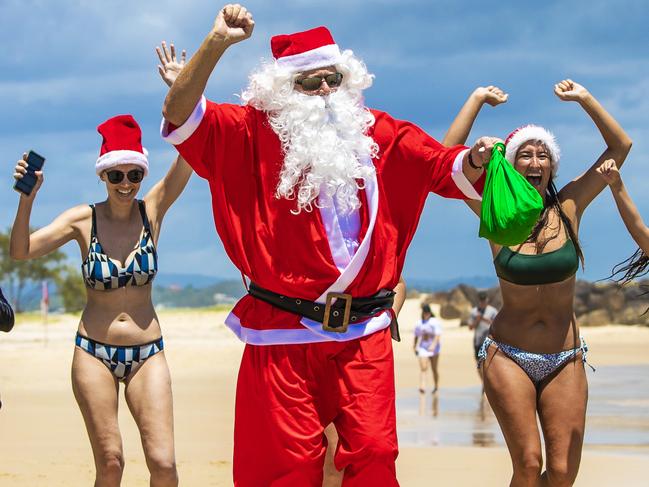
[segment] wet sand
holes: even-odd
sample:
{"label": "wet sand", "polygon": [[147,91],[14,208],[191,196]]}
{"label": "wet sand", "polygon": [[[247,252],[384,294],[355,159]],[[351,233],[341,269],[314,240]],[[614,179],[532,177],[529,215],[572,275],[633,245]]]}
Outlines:
{"label": "wet sand", "polygon": [[[49,325],[45,344],[43,326],[33,322],[20,322],[10,334],[0,334],[0,391],[4,405],[0,413],[0,486],[89,486],[95,477],[90,448],[81,417],[71,392],[69,373],[77,321],[74,316],[62,316]],[[243,346],[222,324],[226,313],[193,311],[185,312],[169,311],[160,313],[173,381],[177,456],[181,485],[196,486],[231,486],[231,465],[234,395],[238,366]],[[437,445],[433,446],[408,441],[404,438],[398,463],[398,474],[402,486],[502,486],[507,484],[511,470],[507,451],[496,442],[494,447]],[[586,446],[577,486],[648,486],[649,433],[643,445],[627,448],[611,445],[604,448]],[[583,330],[590,347],[589,360],[596,366],[649,366],[649,328],[608,326]],[[479,388],[478,377],[473,366],[471,333],[454,322],[445,322],[442,355],[440,361],[441,386],[440,401],[450,401],[453,396]],[[407,301],[401,318],[403,341],[395,346],[400,430],[418,415],[401,407],[416,395],[418,367],[412,351],[412,328],[418,313],[418,301]],[[123,485],[131,487],[149,485],[137,430],[122,399],[119,409],[126,463]],[[638,408],[639,398],[629,397],[619,405],[623,412],[626,404]],[[647,429],[641,417],[635,428]],[[629,419],[620,414],[621,425]],[[591,396],[595,399],[597,391],[591,387]]]}

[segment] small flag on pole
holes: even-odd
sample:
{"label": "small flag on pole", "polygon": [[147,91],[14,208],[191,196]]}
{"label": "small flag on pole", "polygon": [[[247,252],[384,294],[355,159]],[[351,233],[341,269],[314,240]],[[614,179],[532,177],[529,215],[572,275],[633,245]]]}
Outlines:
{"label": "small flag on pole", "polygon": [[48,285],[47,281],[42,281],[42,303],[44,307],[49,307],[49,298]]}

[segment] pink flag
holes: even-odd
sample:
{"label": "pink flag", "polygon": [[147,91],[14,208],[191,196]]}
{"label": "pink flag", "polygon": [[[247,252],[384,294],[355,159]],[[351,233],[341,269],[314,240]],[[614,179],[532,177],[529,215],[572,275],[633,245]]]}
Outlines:
{"label": "pink flag", "polygon": [[47,281],[42,281],[42,303],[46,306],[50,305],[49,304],[49,297],[48,286]]}

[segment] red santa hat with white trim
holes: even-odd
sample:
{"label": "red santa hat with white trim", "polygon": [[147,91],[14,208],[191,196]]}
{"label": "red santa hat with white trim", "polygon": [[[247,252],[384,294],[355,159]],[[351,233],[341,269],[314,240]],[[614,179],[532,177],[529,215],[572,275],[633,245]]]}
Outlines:
{"label": "red santa hat with white trim", "polygon": [[285,35],[278,35],[271,38],[271,49],[277,65],[291,72],[302,72],[334,65],[341,61],[341,53],[330,32],[326,27],[322,26],[301,32]]}
{"label": "red santa hat with white trim", "polygon": [[561,152],[554,135],[543,127],[530,124],[515,129],[507,138],[505,142],[506,150],[505,157],[510,163],[514,164],[517,152],[524,143],[531,141],[538,141],[544,144],[549,153],[551,159],[552,177],[556,177],[560,159]]}
{"label": "red santa hat with white trim", "polygon": [[141,167],[146,175],[148,174],[148,151],[142,146],[141,137],[141,130],[138,124],[131,115],[118,115],[107,120],[98,126],[97,130],[103,138],[99,157],[96,162],[96,172],[98,176],[104,171],[123,164],[132,164]]}

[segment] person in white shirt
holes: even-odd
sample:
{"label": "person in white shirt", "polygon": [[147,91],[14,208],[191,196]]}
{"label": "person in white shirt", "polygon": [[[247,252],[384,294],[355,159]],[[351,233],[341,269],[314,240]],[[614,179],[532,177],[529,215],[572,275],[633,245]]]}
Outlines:
{"label": "person in white shirt", "polygon": [[428,305],[423,305],[421,319],[417,323],[415,327],[413,349],[419,360],[420,370],[420,385],[419,392],[424,394],[426,383],[426,374],[430,363],[434,385],[433,393],[437,393],[439,381],[438,363],[441,347],[441,343],[440,339],[442,330],[440,321],[435,317],[431,309]]}
{"label": "person in white shirt", "polygon": [[485,339],[488,335],[492,322],[498,313],[498,310],[492,306],[488,304],[488,298],[487,293],[481,291],[478,295],[478,304],[471,311],[469,322],[469,329],[474,330],[474,355],[477,362],[478,358],[478,353]]}

